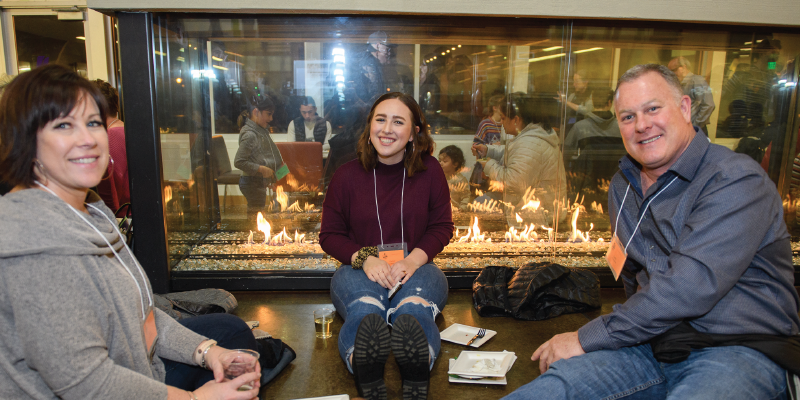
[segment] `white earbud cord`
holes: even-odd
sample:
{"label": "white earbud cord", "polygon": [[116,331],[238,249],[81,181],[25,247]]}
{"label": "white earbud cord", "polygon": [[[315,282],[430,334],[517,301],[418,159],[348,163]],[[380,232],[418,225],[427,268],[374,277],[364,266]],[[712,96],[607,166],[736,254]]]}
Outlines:
{"label": "white earbud cord", "polygon": [[[145,320],[147,316],[141,286],[132,273],[127,265],[121,258],[116,250],[112,246],[102,233],[82,215],[80,211],[77,210],[69,204],[67,202],[67,205],[72,211],[95,231],[106,243],[116,258],[122,265],[125,270],[129,275],[136,285],[140,295],[142,310],[142,319]],[[130,250],[125,243],[124,238],[118,230],[115,224],[110,220],[108,216],[97,208],[89,204],[86,205],[96,210],[108,220],[112,225],[122,241],[123,245],[128,251],[131,257],[136,264],[142,277],[144,283],[147,281],[143,274],[141,266],[138,263]],[[49,188],[48,188],[37,181],[33,181],[38,185],[50,193],[57,197],[59,196]],[[149,288],[147,291],[150,308],[153,306],[153,300]]]}
{"label": "white earbud cord", "polygon": [[[403,168],[403,178],[401,194],[401,243],[405,243],[404,238],[403,208],[404,204],[404,189],[406,174],[405,168]],[[375,198],[376,206],[376,212],[378,220],[381,237],[381,245],[384,245],[382,229],[379,212],[377,193],[377,183],[375,169],[373,169],[374,187]]]}
{"label": "white earbud cord", "polygon": [[[631,242],[641,223],[645,215],[650,204],[654,201],[656,197],[662,193],[676,180],[677,180],[678,176],[675,176],[671,181],[654,195],[653,195],[645,206],[643,211],[640,217],[634,230],[624,248],[625,252],[627,252],[627,248]],[[626,193],[621,204],[619,209],[615,226],[614,234],[617,235],[617,229],[620,217],[626,197],[630,188],[630,182],[629,184]]]}

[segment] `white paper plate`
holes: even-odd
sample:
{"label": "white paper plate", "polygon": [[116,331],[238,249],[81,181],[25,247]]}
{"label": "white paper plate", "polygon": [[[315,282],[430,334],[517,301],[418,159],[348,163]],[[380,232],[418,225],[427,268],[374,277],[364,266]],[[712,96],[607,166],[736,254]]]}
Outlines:
{"label": "white paper plate", "polygon": [[[474,336],[478,333],[479,328],[455,323],[450,326],[440,333],[441,339],[447,341],[459,344],[464,345]],[[492,330],[487,329],[484,337],[476,340],[469,346],[471,347],[478,348],[498,333]]]}
{"label": "white paper plate", "polygon": [[350,399],[349,395],[345,394],[341,394],[343,395],[336,395],[321,397],[308,398],[298,399],[294,399],[297,400],[350,400]]}
{"label": "white paper plate", "polygon": [[[490,352],[468,351],[462,351],[457,358],[456,363],[449,368],[448,374],[453,374],[470,377],[504,377],[509,369],[513,359],[515,358],[515,353],[511,352]],[[499,372],[493,373],[482,372],[477,373],[470,370],[476,363],[486,359],[492,359],[500,364]]]}
{"label": "white paper plate", "polygon": [[[507,380],[505,376],[501,377],[486,377],[478,379],[469,379],[461,377],[457,375],[448,375],[448,379],[450,383],[461,383],[478,384],[501,385],[507,385]],[[456,359],[449,359],[449,368],[452,368],[455,363],[456,363]],[[509,366],[509,370],[513,365],[517,358],[518,357],[514,356]]]}

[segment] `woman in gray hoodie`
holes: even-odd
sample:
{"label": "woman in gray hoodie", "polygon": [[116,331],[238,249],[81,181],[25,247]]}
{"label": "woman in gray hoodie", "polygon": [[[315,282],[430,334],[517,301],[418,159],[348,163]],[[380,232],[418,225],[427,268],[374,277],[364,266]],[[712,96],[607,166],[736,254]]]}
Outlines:
{"label": "woman in gray hoodie", "polygon": [[[260,369],[225,383],[219,355],[225,351],[224,344],[240,345],[246,342],[254,349],[257,345],[245,322],[233,323],[234,316],[212,317],[219,343],[189,329],[153,306],[153,293],[145,273],[117,230],[112,212],[90,188],[96,186],[107,172],[110,157],[105,122],[108,108],[102,95],[86,80],[65,67],[52,64],[19,75],[7,86],[0,102],[0,179],[14,185],[12,191],[0,199],[0,374],[0,398],[7,399],[251,399],[258,396]],[[243,325],[249,341],[237,341],[219,323],[236,327]],[[202,332],[203,318],[192,321]],[[236,391],[247,384],[252,384],[251,390]],[[167,381],[184,387],[167,386]]]}
{"label": "woman in gray hoodie", "polygon": [[558,108],[553,96],[548,94],[528,95],[514,93],[509,96],[502,117],[505,133],[515,137],[506,145],[493,145],[473,144],[472,151],[478,157],[489,157],[480,161],[483,165],[485,174],[491,179],[502,183],[504,188],[504,201],[513,206],[506,209],[506,216],[510,225],[516,225],[515,214],[521,210],[531,198],[530,191],[540,202],[539,208],[534,214],[534,222],[539,225],[555,226],[555,218],[562,222],[567,214],[560,210],[566,202],[566,177],[559,137],[553,127],[558,114]]}

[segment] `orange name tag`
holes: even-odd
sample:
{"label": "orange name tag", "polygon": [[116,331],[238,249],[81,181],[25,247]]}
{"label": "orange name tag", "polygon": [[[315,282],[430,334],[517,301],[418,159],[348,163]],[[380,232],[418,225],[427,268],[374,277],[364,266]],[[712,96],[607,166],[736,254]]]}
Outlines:
{"label": "orange name tag", "polygon": [[146,347],[148,355],[152,360],[152,356],[154,353],[154,345],[156,341],[158,336],[155,321],[154,313],[151,307],[144,322],[143,328]]}
{"label": "orange name tag", "polygon": [[379,252],[379,258],[384,261],[388,263],[390,266],[399,261],[404,259],[404,252],[401,248],[400,250],[395,250],[383,251]]}
{"label": "orange name tag", "polygon": [[618,279],[620,274],[624,266],[625,262],[627,258],[627,254],[625,250],[618,237],[615,234],[612,239],[610,247],[606,255],[606,259],[613,273],[616,281]]}

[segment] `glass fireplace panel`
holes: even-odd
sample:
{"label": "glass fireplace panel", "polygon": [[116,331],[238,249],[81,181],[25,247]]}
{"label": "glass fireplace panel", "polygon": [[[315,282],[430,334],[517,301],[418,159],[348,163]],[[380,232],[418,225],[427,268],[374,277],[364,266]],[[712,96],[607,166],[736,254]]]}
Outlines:
{"label": "glass fireplace panel", "polygon": [[[517,266],[533,261],[555,261],[568,266],[602,268],[610,232],[606,198],[609,182],[625,152],[613,117],[613,90],[620,75],[633,65],[648,62],[680,66],[706,83],[691,93],[712,103],[699,123],[712,141],[749,155],[762,164],[787,198],[787,219],[794,226],[794,205],[788,186],[797,139],[795,87],[800,36],[748,28],[670,24],[631,24],[504,18],[265,15],[261,16],[154,14],[154,43],[168,236],[172,271],[290,270],[331,272],[338,264],[318,246],[320,211],[327,184],[338,166],[355,158],[355,146],[375,97],[398,90],[414,96],[421,105],[436,144],[434,155],[451,144],[462,151],[465,161],[460,173],[473,184],[451,186],[451,193],[467,197],[467,204],[454,204],[453,215],[457,230],[451,243],[435,261],[441,269],[468,269],[497,264]],[[488,140],[506,151],[497,161],[511,171],[518,167],[508,157],[514,138],[493,121],[492,103],[510,95],[554,107],[552,112],[537,110],[558,135],[559,157],[548,161],[564,164],[565,178],[522,176],[523,190],[515,182],[487,179],[474,170],[477,158],[470,151],[483,122],[493,123],[501,133]],[[247,201],[240,189],[235,161],[239,146],[239,116],[261,98],[269,98],[276,107],[268,129],[291,173],[268,190],[261,222],[246,215]],[[331,135],[320,145],[307,143],[320,120],[305,121],[302,114],[313,106]],[[551,196],[536,186],[542,178],[565,181]],[[382,40],[378,46],[370,45],[370,37]],[[508,101],[499,104],[507,115]]]}

